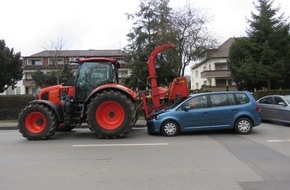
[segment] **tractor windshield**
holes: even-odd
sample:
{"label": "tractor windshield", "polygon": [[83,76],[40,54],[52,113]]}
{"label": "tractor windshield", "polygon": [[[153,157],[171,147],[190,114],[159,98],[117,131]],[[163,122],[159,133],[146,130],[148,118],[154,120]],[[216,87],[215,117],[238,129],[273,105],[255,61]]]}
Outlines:
{"label": "tractor windshield", "polygon": [[111,83],[116,82],[116,78],[113,66],[114,65],[110,62],[84,62],[80,67],[78,72],[76,88],[77,92],[76,93],[76,98],[79,100],[85,100],[90,93],[97,87],[103,84]]}

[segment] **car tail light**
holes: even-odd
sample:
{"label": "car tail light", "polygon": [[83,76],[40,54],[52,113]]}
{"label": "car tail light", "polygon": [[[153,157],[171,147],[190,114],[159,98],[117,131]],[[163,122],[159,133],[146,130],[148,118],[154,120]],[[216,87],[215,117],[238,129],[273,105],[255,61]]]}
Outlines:
{"label": "car tail light", "polygon": [[260,108],[258,104],[256,104],[256,112],[260,112]]}

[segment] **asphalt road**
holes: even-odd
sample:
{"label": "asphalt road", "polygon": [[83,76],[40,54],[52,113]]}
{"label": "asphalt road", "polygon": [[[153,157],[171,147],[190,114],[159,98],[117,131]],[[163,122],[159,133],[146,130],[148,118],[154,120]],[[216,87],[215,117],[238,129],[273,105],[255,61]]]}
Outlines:
{"label": "asphalt road", "polygon": [[290,127],[281,125],[264,123],[254,129],[252,134],[243,136],[229,131],[202,132],[198,133],[184,134],[176,137],[150,136],[144,127],[136,127],[126,138],[110,140],[98,139],[87,129],[75,129],[71,132],[57,133],[52,139],[44,141],[29,141],[23,138],[17,130],[0,130],[0,189],[19,190],[49,190],[53,189],[72,190],[127,189],[125,190],[148,189],[209,190],[252,190],[256,189],[267,190],[290,190]]}

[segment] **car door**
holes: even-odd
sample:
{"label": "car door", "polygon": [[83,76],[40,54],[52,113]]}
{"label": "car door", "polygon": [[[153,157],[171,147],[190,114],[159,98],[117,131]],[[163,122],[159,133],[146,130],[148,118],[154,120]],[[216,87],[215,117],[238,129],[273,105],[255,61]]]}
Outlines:
{"label": "car door", "polygon": [[260,109],[260,114],[262,119],[265,120],[272,119],[274,114],[275,115],[276,115],[275,112],[276,112],[274,108],[273,110],[274,101],[272,96],[268,96],[270,97],[265,97],[261,99],[258,101]]}
{"label": "car door", "polygon": [[289,108],[286,103],[283,99],[283,98],[276,96],[278,97],[274,97],[273,107],[274,111],[272,115],[272,118],[276,119],[280,121],[284,121],[289,120]]}
{"label": "car door", "polygon": [[208,106],[207,100],[207,96],[205,95],[199,95],[201,96],[196,96],[192,98],[183,104],[181,107],[182,110],[180,116],[179,115],[181,123],[182,121],[183,130],[188,131],[192,130],[207,127],[209,124],[208,115],[208,111],[207,104]]}
{"label": "car door", "polygon": [[239,111],[239,106],[234,105],[234,95],[231,93],[225,93],[223,94],[215,94],[209,95],[210,104],[211,106],[208,111],[209,122],[212,128],[229,128],[233,122],[235,118],[235,114]]}

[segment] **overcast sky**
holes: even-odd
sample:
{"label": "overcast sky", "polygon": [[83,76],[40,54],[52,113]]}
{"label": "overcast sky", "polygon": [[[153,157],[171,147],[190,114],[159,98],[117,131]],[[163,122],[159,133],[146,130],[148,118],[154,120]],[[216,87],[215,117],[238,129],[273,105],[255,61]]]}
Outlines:
{"label": "overcast sky", "polygon": [[[127,35],[133,26],[131,22],[127,20],[125,13],[134,13],[139,11],[139,0],[43,0],[0,0],[1,7],[0,18],[0,39],[4,39],[8,48],[13,48],[17,52],[21,52],[21,56],[28,56],[39,52],[43,50],[43,44],[55,39],[60,38],[67,39],[67,45],[66,49],[122,49],[127,43],[126,33]],[[173,8],[182,7],[188,2],[195,7],[202,8],[212,17],[210,28],[215,34],[220,43],[231,37],[236,37],[245,36],[245,32],[247,25],[246,18],[250,18],[250,12],[255,10],[253,6],[253,0],[171,0],[170,4]],[[276,8],[279,4],[281,8],[281,13],[284,12],[286,17],[290,16],[290,0],[273,0]]]}

